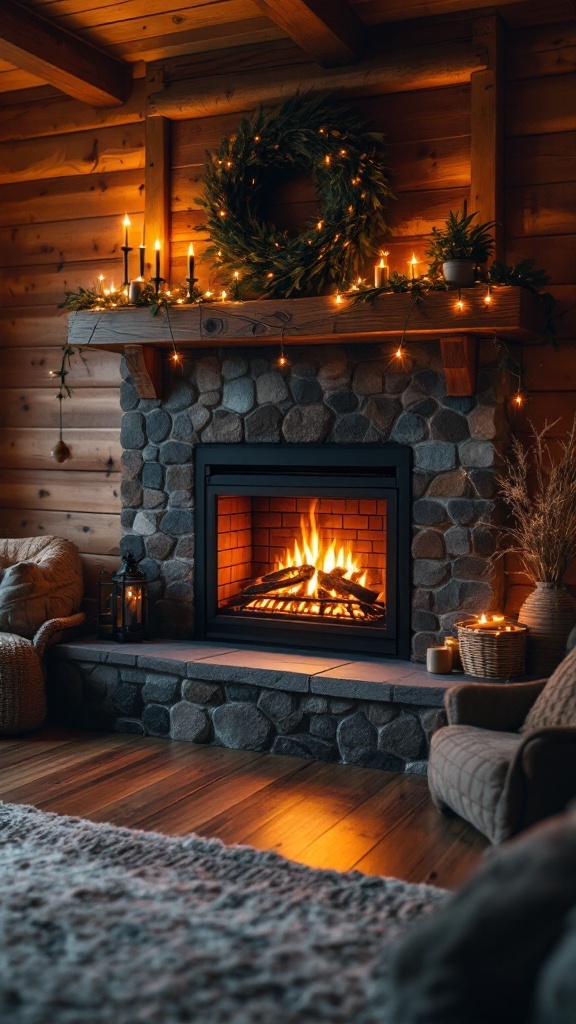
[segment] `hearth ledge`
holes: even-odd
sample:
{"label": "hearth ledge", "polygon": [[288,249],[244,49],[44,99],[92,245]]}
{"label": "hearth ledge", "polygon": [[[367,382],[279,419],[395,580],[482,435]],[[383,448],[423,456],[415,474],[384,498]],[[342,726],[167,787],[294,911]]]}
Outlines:
{"label": "hearth ledge", "polygon": [[159,641],[120,645],[88,639],[59,645],[50,652],[48,681],[51,718],[78,727],[166,738],[414,774],[426,774],[430,736],[446,722],[442,699],[447,688],[462,677],[456,674],[430,677],[420,665],[396,659],[365,658],[360,661],[339,653],[232,646],[200,642]]}

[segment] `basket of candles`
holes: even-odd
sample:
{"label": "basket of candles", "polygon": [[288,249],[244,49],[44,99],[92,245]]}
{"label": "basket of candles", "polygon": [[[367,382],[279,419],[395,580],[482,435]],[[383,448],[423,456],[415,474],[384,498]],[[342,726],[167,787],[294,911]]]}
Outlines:
{"label": "basket of candles", "polygon": [[524,672],[527,627],[499,614],[489,615],[483,614],[475,618],[462,621],[457,623],[460,657],[466,674],[483,678],[507,678],[519,676]]}

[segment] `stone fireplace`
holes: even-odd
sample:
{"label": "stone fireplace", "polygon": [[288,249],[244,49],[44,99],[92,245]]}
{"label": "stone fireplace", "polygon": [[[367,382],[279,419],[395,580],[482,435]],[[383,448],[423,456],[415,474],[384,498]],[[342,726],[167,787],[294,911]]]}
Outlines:
{"label": "stone fireplace", "polygon": [[[150,582],[153,635],[178,640],[202,637],[352,650],[424,660],[426,647],[441,640],[459,618],[494,607],[500,600],[501,578],[493,566],[494,474],[498,449],[506,442],[505,393],[492,340],[481,340],[476,393],[469,397],[449,397],[438,342],[410,343],[401,362],[392,355],[390,343],[289,345],[287,365],[278,366],[278,347],[209,349],[190,351],[182,373],[164,364],[164,399],[141,399],[125,367],[121,395],[123,422],[122,550],[136,555]],[[342,532],[342,503],[348,501],[348,526],[375,536],[352,536],[364,550],[359,564],[346,578],[378,596],[362,603],[362,591],[355,590],[360,618],[334,626],[326,619],[335,606],[335,592],[324,585],[316,595],[314,634],[304,618],[285,605],[273,614],[247,605],[242,591],[277,570],[277,552],[290,546],[316,499],[313,514],[325,534]],[[385,452],[402,452],[407,456],[400,475],[413,471],[401,497],[394,476],[398,467],[382,458]],[[374,621],[361,618],[361,604],[384,605]],[[204,486],[209,466],[215,466],[208,494]],[[391,541],[385,513],[398,528]],[[208,524],[205,511],[211,502],[213,522]],[[388,562],[374,558],[374,545]],[[225,499],[238,498],[232,512]],[[303,465],[303,451],[311,461]]]}
{"label": "stone fireplace", "polygon": [[195,633],[198,640],[263,643],[377,655],[409,656],[410,502],[411,448],[393,443],[325,444],[268,444],[236,445],[200,444],[195,450]]}

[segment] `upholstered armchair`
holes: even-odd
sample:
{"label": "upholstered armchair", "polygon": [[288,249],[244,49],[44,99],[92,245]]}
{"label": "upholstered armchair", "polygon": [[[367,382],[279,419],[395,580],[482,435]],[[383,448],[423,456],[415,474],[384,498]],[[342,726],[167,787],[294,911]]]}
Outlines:
{"label": "upholstered armchair", "polygon": [[67,629],[81,624],[86,616],[78,610],[83,594],[82,570],[78,551],[73,543],[55,536],[17,540],[0,540],[0,735],[11,735],[29,731],[41,725],[46,715],[46,702],[44,668],[44,654],[47,646],[58,641]]}
{"label": "upholstered armchair", "polygon": [[449,725],[438,730],[432,737],[428,777],[432,799],[439,810],[445,813],[455,813],[466,819],[494,843],[500,843],[532,824],[562,810],[576,794],[576,648],[566,656],[549,680],[515,684],[463,683],[450,688],[444,698]]}

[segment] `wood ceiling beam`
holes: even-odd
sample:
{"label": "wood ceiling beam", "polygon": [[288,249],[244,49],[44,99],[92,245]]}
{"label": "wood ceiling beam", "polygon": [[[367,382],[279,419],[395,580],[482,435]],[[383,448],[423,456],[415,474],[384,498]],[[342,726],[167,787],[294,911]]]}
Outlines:
{"label": "wood ceiling beam", "polygon": [[288,3],[284,0],[253,0],[257,7],[277,25],[322,67],[337,67],[357,62],[363,54],[366,40],[366,28],[345,0],[292,0]]}
{"label": "wood ceiling beam", "polygon": [[25,8],[15,0],[2,0],[2,16],[0,20],[0,58],[38,77],[69,95],[97,107],[121,106],[129,96],[131,85],[131,70],[129,65],[101,51],[92,45]]}

